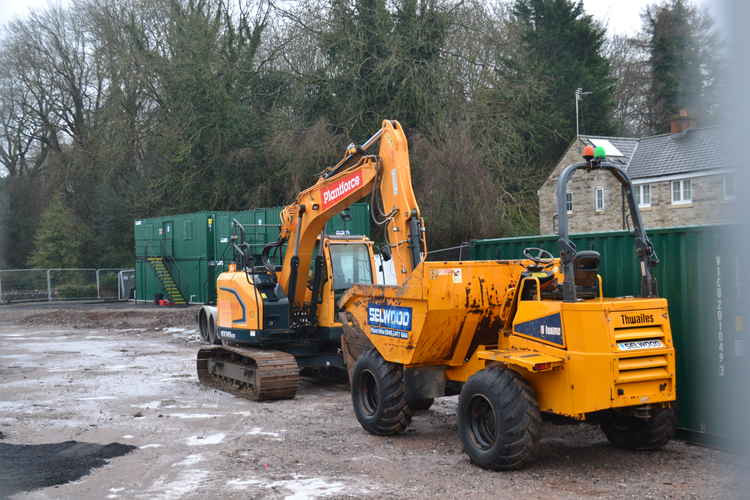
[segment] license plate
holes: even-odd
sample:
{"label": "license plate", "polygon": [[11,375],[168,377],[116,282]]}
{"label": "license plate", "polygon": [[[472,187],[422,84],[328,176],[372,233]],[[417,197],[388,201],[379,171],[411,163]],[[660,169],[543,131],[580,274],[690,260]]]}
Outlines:
{"label": "license plate", "polygon": [[627,351],[647,349],[653,349],[662,348],[666,346],[661,340],[655,339],[651,339],[649,340],[632,341],[624,342],[620,342],[617,344],[620,351]]}

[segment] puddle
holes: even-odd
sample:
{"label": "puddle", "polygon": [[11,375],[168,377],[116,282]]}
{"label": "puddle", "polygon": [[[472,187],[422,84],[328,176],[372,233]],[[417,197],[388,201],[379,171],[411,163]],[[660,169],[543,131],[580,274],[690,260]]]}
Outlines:
{"label": "puddle", "polygon": [[[266,489],[270,489],[277,493],[280,490],[286,490],[290,493],[283,497],[287,500],[299,500],[322,497],[335,496],[339,496],[345,491],[346,487],[343,482],[321,478],[308,478],[298,475],[293,475],[292,479],[282,480],[267,480],[247,479],[243,480],[239,479],[231,480],[225,483],[228,488],[237,491],[245,490],[252,486]],[[360,495],[366,492],[363,489],[355,492]]]}

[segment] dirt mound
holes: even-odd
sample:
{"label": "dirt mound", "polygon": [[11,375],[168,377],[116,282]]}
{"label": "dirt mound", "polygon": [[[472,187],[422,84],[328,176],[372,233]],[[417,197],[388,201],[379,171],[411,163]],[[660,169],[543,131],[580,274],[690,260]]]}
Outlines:
{"label": "dirt mound", "polygon": [[33,326],[52,325],[70,328],[99,328],[120,329],[143,328],[190,327],[195,327],[195,308],[166,309],[159,309],[102,310],[58,309],[27,315],[22,321],[24,325]]}

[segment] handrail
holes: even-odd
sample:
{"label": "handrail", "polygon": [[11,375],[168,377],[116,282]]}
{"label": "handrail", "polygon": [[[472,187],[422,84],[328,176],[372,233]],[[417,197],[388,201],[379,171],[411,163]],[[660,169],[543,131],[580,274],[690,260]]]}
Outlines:
{"label": "handrail", "polygon": [[177,265],[176,260],[172,255],[167,256],[165,250],[164,239],[161,239],[160,242],[162,258],[168,271],[172,277],[175,283],[175,285],[180,294],[182,295],[182,291],[180,285],[183,281],[182,277],[182,273],[180,269]]}
{"label": "handrail", "polygon": [[430,256],[435,254],[442,253],[450,251],[459,250],[459,261],[464,260],[462,259],[463,253],[463,249],[472,246],[466,242],[459,245],[440,249],[432,250],[428,251],[425,255],[426,258]]}
{"label": "handrail", "polygon": [[520,286],[521,293],[525,292],[525,282],[533,280],[536,282],[536,299],[524,299],[527,300],[532,300],[541,301],[541,282],[538,277],[534,276],[530,276],[522,279]]}

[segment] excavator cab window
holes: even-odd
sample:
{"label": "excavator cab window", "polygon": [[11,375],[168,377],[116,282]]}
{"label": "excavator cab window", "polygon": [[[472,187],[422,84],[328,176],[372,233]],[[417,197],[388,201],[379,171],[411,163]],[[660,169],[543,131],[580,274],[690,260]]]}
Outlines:
{"label": "excavator cab window", "polygon": [[361,244],[334,244],[330,246],[331,263],[333,274],[333,287],[335,292],[343,291],[355,284],[372,284],[373,280],[371,268],[370,256],[367,245]]}

